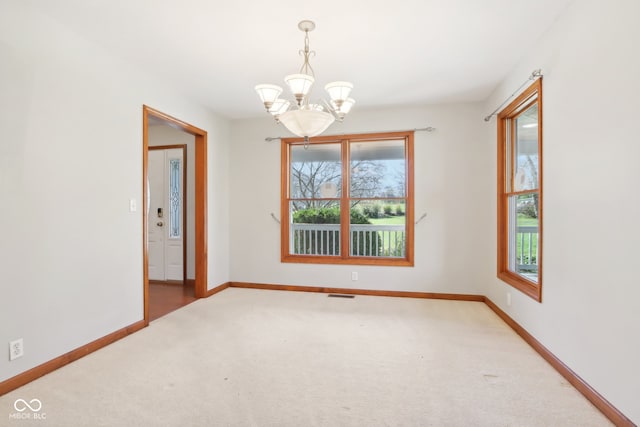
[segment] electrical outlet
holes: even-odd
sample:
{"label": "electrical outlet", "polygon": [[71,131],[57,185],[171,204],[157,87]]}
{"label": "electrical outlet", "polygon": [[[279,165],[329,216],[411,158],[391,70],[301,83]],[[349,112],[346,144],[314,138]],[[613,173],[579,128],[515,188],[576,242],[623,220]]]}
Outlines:
{"label": "electrical outlet", "polygon": [[24,345],[23,340],[22,338],[9,342],[9,360],[11,361],[21,357],[24,355]]}
{"label": "electrical outlet", "polygon": [[511,293],[509,292],[507,292],[506,297],[507,306],[511,306]]}
{"label": "electrical outlet", "polygon": [[358,279],[358,272],[352,272],[351,275],[351,280],[353,281],[357,281]]}

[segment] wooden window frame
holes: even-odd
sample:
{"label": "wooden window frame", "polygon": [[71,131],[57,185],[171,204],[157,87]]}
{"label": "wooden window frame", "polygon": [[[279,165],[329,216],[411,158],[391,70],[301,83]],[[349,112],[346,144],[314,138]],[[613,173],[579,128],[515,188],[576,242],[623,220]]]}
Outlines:
{"label": "wooden window frame", "polygon": [[[542,78],[539,78],[498,114],[498,121],[497,196],[497,277],[537,301],[542,302],[542,280],[543,206],[543,115]],[[538,281],[534,282],[509,269],[509,197],[525,194],[538,194],[538,255],[537,259],[538,269]],[[513,181],[515,158],[507,159],[508,153],[516,154],[512,146],[516,143],[509,136],[514,131],[508,132],[507,127],[512,125],[519,114],[537,102],[538,107],[538,190],[513,191]],[[511,144],[511,150],[507,149],[507,144]]]}
{"label": "wooden window frame", "polygon": [[[291,199],[290,195],[290,147],[305,144],[303,138],[282,138],[281,143],[281,262],[292,263],[337,264],[393,266],[405,266],[412,267],[414,263],[414,170],[413,166],[414,158],[414,131],[396,132],[313,137],[309,139],[308,144],[337,143],[341,144],[342,178],[342,187],[340,197],[336,198],[340,203],[341,221],[340,236],[340,255],[335,256],[317,255],[301,255],[291,254],[289,246],[290,238],[289,209]],[[350,158],[349,145],[353,142],[370,142],[389,140],[405,139],[406,192],[405,197],[405,258],[349,256],[350,238],[349,228],[350,222],[350,202],[358,198],[351,198],[349,194],[350,172]],[[386,198],[377,198],[384,201]],[[374,197],[366,199],[377,199]]]}

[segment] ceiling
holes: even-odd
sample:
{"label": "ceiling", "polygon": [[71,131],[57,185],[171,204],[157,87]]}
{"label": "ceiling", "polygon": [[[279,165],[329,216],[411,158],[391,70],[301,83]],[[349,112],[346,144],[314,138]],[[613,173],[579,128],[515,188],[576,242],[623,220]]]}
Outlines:
{"label": "ceiling", "polygon": [[298,72],[303,60],[297,53],[303,46],[304,34],[297,27],[299,20],[310,19],[316,23],[316,29],[310,33],[310,46],[317,54],[310,60],[317,77],[312,99],[326,96],[322,87],[332,80],[347,80],[355,85],[351,96],[357,100],[354,110],[398,106],[483,101],[557,17],[571,0],[321,0],[231,1],[195,0],[27,0],[44,13],[147,73],[152,73],[182,89],[187,96],[230,119],[264,116],[264,109],[253,89],[258,83],[272,83],[284,86],[282,79],[285,75]]}

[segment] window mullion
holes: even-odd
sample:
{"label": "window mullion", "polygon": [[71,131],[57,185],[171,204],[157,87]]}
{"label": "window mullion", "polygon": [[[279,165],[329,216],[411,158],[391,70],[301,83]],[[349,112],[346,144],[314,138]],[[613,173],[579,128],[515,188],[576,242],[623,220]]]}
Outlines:
{"label": "window mullion", "polygon": [[413,259],[414,235],[414,158],[414,134],[412,133],[405,138],[405,195],[405,244],[406,252],[405,256],[410,259]]}
{"label": "window mullion", "polygon": [[289,193],[288,188],[290,179],[289,172],[289,157],[290,145],[284,141],[281,141],[281,194],[280,215],[281,231],[280,235],[281,241],[281,259],[284,259],[291,251],[290,242],[289,201]]}
{"label": "window mullion", "polygon": [[340,235],[341,241],[340,245],[341,249],[340,254],[343,259],[349,258],[351,253],[350,234],[350,196],[349,192],[350,184],[350,163],[349,140],[341,140],[342,173],[341,196],[340,206],[341,218]]}
{"label": "window mullion", "polygon": [[509,183],[507,191],[510,195],[514,190],[515,176],[517,165],[516,140],[516,122],[512,117],[509,121],[510,130],[508,134],[509,153],[510,157],[508,165],[508,171],[509,175],[508,177]]}

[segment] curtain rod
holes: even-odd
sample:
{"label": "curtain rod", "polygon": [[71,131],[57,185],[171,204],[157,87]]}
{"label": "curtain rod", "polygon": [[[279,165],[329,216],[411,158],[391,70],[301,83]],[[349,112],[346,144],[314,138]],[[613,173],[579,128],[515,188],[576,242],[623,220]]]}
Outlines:
{"label": "curtain rod", "polygon": [[[412,131],[419,132],[421,131],[432,132],[436,130],[436,128],[429,126],[430,127],[420,128],[409,129]],[[284,138],[296,138],[294,137],[283,137],[277,136],[279,137],[266,137],[264,141],[269,142],[276,140],[280,140]],[[375,133],[383,133],[402,132],[407,130],[398,131],[400,130],[396,130],[392,131],[379,131]],[[341,134],[338,134],[334,136],[338,136]],[[333,136],[335,135],[330,135]]]}
{"label": "curtain rod", "polygon": [[515,91],[501,104],[490,114],[484,118],[484,122],[489,122],[494,115],[510,100],[517,94],[518,94],[523,87],[529,83],[529,81],[534,81],[539,78],[543,75],[540,69],[535,69],[524,83],[518,87],[519,88]]}

